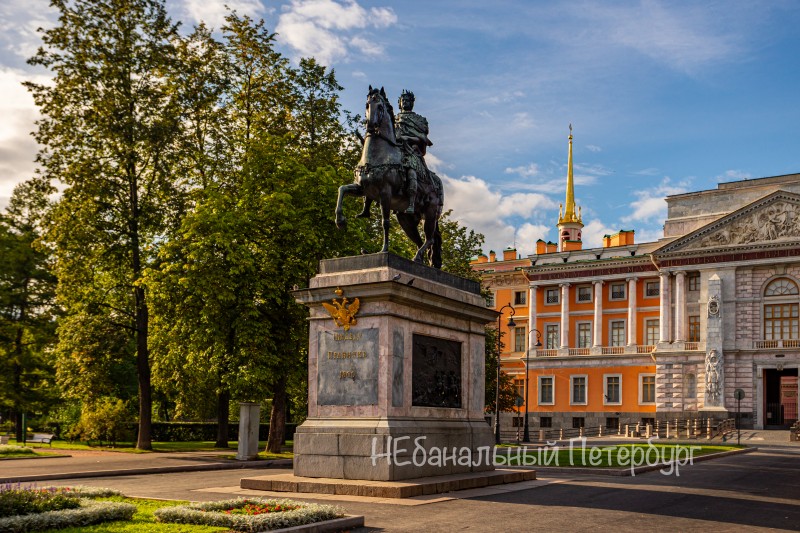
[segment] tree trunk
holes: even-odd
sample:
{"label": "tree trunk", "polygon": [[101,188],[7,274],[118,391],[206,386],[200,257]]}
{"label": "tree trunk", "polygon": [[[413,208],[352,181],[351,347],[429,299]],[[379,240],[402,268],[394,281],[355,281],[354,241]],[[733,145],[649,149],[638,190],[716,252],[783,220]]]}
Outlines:
{"label": "tree trunk", "polygon": [[280,453],[284,442],[286,421],[286,401],[287,397],[286,390],[286,376],[279,376],[273,386],[274,393],[270,420],[269,433],[266,451],[270,453]]}
{"label": "tree trunk", "polygon": [[20,399],[22,367],[18,364],[13,364],[13,385],[14,389],[13,393],[14,401],[13,410],[15,422],[15,435],[18,445],[21,445],[24,439],[26,429],[23,424],[23,410]]}
{"label": "tree trunk", "polygon": [[144,300],[144,288],[138,287],[134,289],[136,305],[136,330],[137,366],[139,401],[139,428],[136,448],[142,450],[152,450],[152,407],[151,370],[149,364],[149,353],[147,343],[148,321],[148,310]]}
{"label": "tree trunk", "polygon": [[218,421],[217,436],[215,447],[220,448],[227,448],[229,445],[229,418],[230,392],[226,390],[221,390],[218,394],[217,417]]}

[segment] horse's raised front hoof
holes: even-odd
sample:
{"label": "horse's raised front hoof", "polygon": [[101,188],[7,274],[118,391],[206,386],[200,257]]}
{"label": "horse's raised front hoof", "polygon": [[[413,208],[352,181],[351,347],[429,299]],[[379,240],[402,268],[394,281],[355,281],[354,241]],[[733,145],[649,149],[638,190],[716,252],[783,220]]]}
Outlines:
{"label": "horse's raised front hoof", "polygon": [[337,214],[335,223],[338,229],[346,229],[347,223],[346,218],[342,215]]}

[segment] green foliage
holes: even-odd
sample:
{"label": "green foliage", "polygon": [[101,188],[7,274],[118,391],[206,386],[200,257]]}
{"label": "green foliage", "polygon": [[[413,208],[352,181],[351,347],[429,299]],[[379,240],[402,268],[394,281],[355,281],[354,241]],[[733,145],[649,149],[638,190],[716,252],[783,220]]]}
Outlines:
{"label": "green foliage", "polygon": [[51,251],[39,243],[43,219],[49,206],[48,196],[55,190],[42,179],[31,179],[16,186],[6,212],[0,216],[0,408],[10,408],[17,416],[17,430],[21,430],[21,414],[45,410],[56,401],[58,392],[53,375],[51,349],[55,339],[54,321],[57,316],[55,301],[56,280],[51,270]]}
{"label": "green foliage", "polygon": [[[486,363],[485,368],[485,408],[486,412],[495,412],[496,408],[497,375],[498,355],[501,350],[498,349],[498,333],[496,327],[490,325],[485,328],[486,333],[485,340]],[[500,371],[500,412],[509,412],[516,411],[516,404],[517,392],[512,379],[507,373]],[[502,336],[501,338],[501,348],[502,346]]]}
{"label": "green foliage", "polygon": [[115,443],[121,439],[131,417],[128,409],[122,400],[109,398],[103,398],[92,404],[85,404],[78,424],[72,428],[67,436],[71,439],[79,439],[87,442],[95,441]]}
{"label": "green foliage", "polygon": [[[0,458],[4,457],[13,456],[30,456],[35,455],[34,449],[29,447],[24,446],[10,445],[0,445]],[[0,488],[0,499],[2,499],[2,488]]]}
{"label": "green foliage", "polygon": [[[44,45],[28,62],[47,68],[55,75],[52,84],[27,84],[41,113],[35,137],[42,147],[38,157],[45,178],[62,182],[66,187],[51,217],[47,239],[55,245],[59,281],[58,298],[70,319],[60,324],[59,362],[73,361],[78,368],[100,366],[105,358],[135,359],[139,402],[140,448],[150,447],[151,394],[148,343],[148,308],[141,276],[154,257],[166,229],[179,218],[185,201],[172,178],[170,165],[179,110],[164,80],[175,65],[176,26],[168,19],[163,3],[158,0],[113,0],[106,2],[55,0],[52,5],[59,11],[59,24],[42,32]],[[59,374],[84,381],[83,390],[88,390],[94,373],[78,374],[73,369]],[[118,330],[106,343],[106,323]],[[81,334],[69,335],[69,327],[81,327]],[[123,342],[122,335],[131,336],[131,342]]]}

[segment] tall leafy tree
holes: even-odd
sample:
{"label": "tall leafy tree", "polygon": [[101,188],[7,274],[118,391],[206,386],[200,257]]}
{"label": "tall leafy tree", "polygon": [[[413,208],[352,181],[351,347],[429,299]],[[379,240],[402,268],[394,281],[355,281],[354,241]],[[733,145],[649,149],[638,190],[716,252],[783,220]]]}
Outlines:
{"label": "tall leafy tree", "polygon": [[25,430],[22,423],[22,413],[45,409],[57,399],[57,390],[50,360],[50,350],[55,340],[54,322],[56,317],[55,296],[56,279],[52,272],[51,255],[49,250],[38,242],[41,235],[41,223],[49,205],[48,197],[54,191],[44,179],[31,179],[16,186],[6,212],[0,216],[0,404],[11,408],[15,418],[16,434],[21,435]]}
{"label": "tall leafy tree", "polygon": [[[48,68],[54,75],[52,84],[28,84],[42,115],[35,135],[42,148],[38,157],[46,177],[67,185],[54,214],[50,237],[56,248],[59,297],[69,318],[60,328],[64,332],[80,316],[99,325],[82,331],[95,342],[62,334],[58,350],[61,361],[84,361],[86,367],[109,356],[104,349],[113,347],[115,359],[135,358],[138,387],[139,413],[138,449],[151,449],[152,390],[148,342],[149,320],[147,290],[142,275],[153,258],[167,228],[181,212],[182,195],[175,190],[170,165],[176,123],[176,107],[165,81],[175,59],[176,26],[169,20],[162,1],[156,0],[53,0],[52,4],[59,12],[59,24],[43,32],[44,45],[28,62]],[[100,337],[108,331],[98,324],[113,325],[117,336],[127,332],[133,342],[127,344],[117,337],[111,347]]]}

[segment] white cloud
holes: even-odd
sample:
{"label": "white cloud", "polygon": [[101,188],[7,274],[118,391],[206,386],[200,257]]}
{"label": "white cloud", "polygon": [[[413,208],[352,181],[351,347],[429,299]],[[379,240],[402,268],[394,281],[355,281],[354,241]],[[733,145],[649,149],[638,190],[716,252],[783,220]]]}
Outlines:
{"label": "white cloud", "polygon": [[667,209],[667,205],[665,200],[665,196],[683,193],[688,191],[688,182],[681,182],[677,184],[672,184],[669,177],[665,177],[656,187],[649,189],[633,192],[637,199],[629,205],[632,210],[631,214],[620,219],[624,223],[661,221],[666,219]]}
{"label": "white cloud", "polygon": [[586,149],[590,151],[590,152],[597,153],[602,151],[602,148],[598,146],[590,144],[588,145],[586,145]]}
{"label": "white cloud", "polygon": [[258,0],[182,0],[183,4],[179,10],[194,23],[204,22],[210,27],[219,30],[224,23],[225,16],[231,11],[235,11],[240,15],[247,15],[258,20],[265,10],[263,4]]}
{"label": "white cloud", "polygon": [[14,185],[32,176],[36,167],[34,160],[37,150],[37,145],[30,133],[39,114],[32,97],[21,83],[27,80],[46,83],[50,78],[25,73],[14,69],[0,67],[0,93],[3,97],[0,101],[0,115],[3,119],[0,123],[0,196],[10,197]]}
{"label": "white cloud", "polygon": [[518,112],[513,115],[513,124],[518,128],[522,129],[526,129],[533,128],[534,124],[533,120],[528,112]]}
{"label": "white cloud", "polygon": [[747,180],[752,178],[751,174],[747,172],[738,170],[726,170],[723,174],[719,175],[715,178],[717,182],[725,182],[732,181]]}
{"label": "white cloud", "polygon": [[535,163],[531,163],[525,166],[511,167],[507,167],[505,170],[506,173],[513,174],[517,174],[524,178],[529,178],[534,177],[539,175],[539,165]]}
{"label": "white cloud", "polygon": [[726,31],[719,29],[727,26],[720,23],[725,16],[718,8],[700,3],[692,5],[683,4],[678,6],[653,0],[644,0],[637,5],[597,3],[585,4],[581,14],[593,23],[592,38],[599,39],[632,49],[639,53],[679,71],[695,71],[707,65],[729,60],[736,57],[742,52],[741,37],[732,27]]}
{"label": "white cloud", "polygon": [[609,235],[617,232],[622,228],[612,228],[598,219],[591,219],[584,227],[582,231],[582,240],[584,249],[594,248],[598,248],[602,247],[602,239],[604,235]]}
{"label": "white cloud", "polygon": [[332,0],[292,0],[280,16],[276,29],[278,39],[286,43],[304,57],[315,57],[321,64],[330,65],[332,62],[345,59],[353,50],[359,50],[368,55],[382,53],[383,47],[363,31],[352,35],[353,31],[387,27],[397,23],[397,17],[392,9],[387,7],[373,7],[366,10],[354,0],[346,0],[342,3]]}
{"label": "white cloud", "polygon": [[500,191],[492,189],[486,181],[473,176],[457,178],[441,175],[445,188],[445,209],[453,209],[453,216],[467,227],[484,235],[487,249],[501,250],[516,243],[517,250],[524,255],[532,253],[536,239],[546,238],[547,232],[552,229],[549,225],[533,223],[525,219],[538,218],[547,210],[556,210],[557,204],[545,195],[534,193],[516,193],[504,196]]}
{"label": "white cloud", "polygon": [[56,19],[57,11],[50,7],[48,0],[4,0],[0,5],[0,47],[3,51],[3,64],[8,65],[13,62],[21,64],[34,54],[41,43],[41,37],[37,30],[41,27],[50,27]]}

